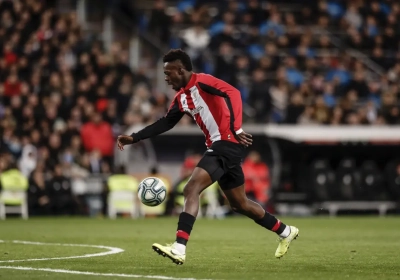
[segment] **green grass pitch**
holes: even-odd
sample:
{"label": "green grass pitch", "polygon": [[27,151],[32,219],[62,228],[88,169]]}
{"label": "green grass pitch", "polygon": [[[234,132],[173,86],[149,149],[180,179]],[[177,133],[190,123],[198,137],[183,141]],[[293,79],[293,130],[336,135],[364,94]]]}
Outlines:
{"label": "green grass pitch", "polygon": [[[0,242],[0,279],[130,279],[148,279],[141,276],[168,276],[164,279],[186,278],[205,279],[311,279],[400,279],[400,218],[355,217],[337,218],[320,217],[312,218],[282,218],[283,222],[300,227],[300,237],[292,243],[287,255],[280,260],[273,258],[277,245],[277,236],[260,227],[251,220],[239,217],[218,220],[198,219],[195,225],[188,246],[186,263],[182,266],[174,265],[168,258],[164,258],[152,251],[151,246],[154,242],[165,243],[174,241],[177,222],[177,218],[121,219],[114,220],[102,219],[68,218],[33,218],[26,221],[14,218],[0,222],[0,239],[7,242]],[[104,249],[95,248],[22,244],[9,242],[13,240],[20,240],[51,243],[100,245],[122,248],[124,252],[105,256],[84,258],[16,262],[10,263],[5,261],[16,260],[76,256],[104,252]],[[100,273],[93,275],[69,274],[49,271],[17,270],[3,267],[16,267],[41,268]]]}

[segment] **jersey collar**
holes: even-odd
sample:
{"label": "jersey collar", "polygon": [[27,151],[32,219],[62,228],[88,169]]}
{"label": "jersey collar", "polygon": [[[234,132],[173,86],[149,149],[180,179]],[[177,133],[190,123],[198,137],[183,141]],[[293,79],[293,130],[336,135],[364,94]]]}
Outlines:
{"label": "jersey collar", "polygon": [[196,73],[192,73],[191,79],[190,79],[188,83],[184,88],[185,91],[188,90],[194,86],[196,82],[196,78],[197,74]]}

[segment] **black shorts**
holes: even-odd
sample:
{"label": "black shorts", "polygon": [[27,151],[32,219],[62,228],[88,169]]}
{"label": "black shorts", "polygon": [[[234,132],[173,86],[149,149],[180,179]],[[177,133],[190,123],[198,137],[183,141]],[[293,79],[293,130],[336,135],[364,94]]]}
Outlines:
{"label": "black shorts", "polygon": [[245,148],[243,145],[227,141],[218,141],[213,143],[211,147],[207,150],[197,166],[207,171],[213,182],[218,181],[220,187],[224,190],[232,189],[240,186],[244,184],[244,176],[241,164],[242,164],[245,152]]}

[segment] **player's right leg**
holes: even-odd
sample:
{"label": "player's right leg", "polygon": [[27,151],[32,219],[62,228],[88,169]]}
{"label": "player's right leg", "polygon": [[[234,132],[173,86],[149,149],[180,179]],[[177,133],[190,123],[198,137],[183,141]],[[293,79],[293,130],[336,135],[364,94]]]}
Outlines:
{"label": "player's right leg", "polygon": [[278,247],[275,253],[275,257],[280,258],[285,254],[286,254],[290,244],[295,239],[296,239],[299,233],[299,229],[293,226],[286,225],[265,210],[257,203],[247,198],[244,186],[244,176],[240,166],[237,166],[220,178],[219,183],[233,211],[244,215],[252,219],[261,226],[279,235],[280,238]]}
{"label": "player's right leg", "polygon": [[153,250],[163,256],[171,259],[175,264],[183,264],[186,259],[186,246],[188,241],[194,224],[199,210],[199,201],[201,192],[222,176],[224,172],[221,167],[217,157],[205,155],[194,170],[192,175],[184,189],[184,205],[183,212],[180,214],[178,224],[175,243],[164,246],[157,243],[153,244]]}

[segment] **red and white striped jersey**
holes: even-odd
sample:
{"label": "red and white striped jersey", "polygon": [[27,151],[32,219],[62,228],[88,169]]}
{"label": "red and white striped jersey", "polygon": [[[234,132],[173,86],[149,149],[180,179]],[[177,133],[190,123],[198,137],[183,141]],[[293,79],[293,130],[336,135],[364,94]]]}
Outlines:
{"label": "red and white striped jersey", "polygon": [[170,118],[179,121],[183,114],[187,114],[192,117],[203,132],[206,139],[206,146],[209,147],[216,141],[223,140],[239,143],[236,139],[236,134],[242,133],[242,103],[240,91],[227,83],[211,75],[200,73],[193,73],[189,83],[176,94],[166,115],[166,118]]}
{"label": "red and white striped jersey", "polygon": [[216,141],[224,140],[237,143],[236,135],[242,133],[242,105],[241,94],[237,89],[225,82],[208,74],[198,73],[193,73],[189,82],[186,87],[179,90],[172,101],[168,111],[164,117],[136,133],[131,134],[135,143],[148,138],[158,135],[167,131],[174,127],[186,113],[192,117],[203,132],[206,138],[206,146],[209,147]]}

